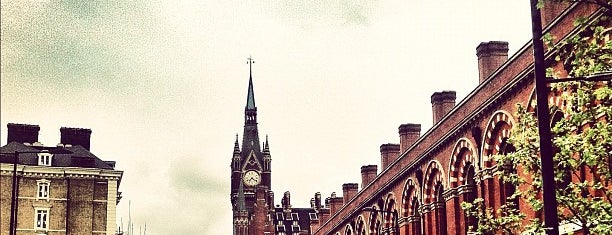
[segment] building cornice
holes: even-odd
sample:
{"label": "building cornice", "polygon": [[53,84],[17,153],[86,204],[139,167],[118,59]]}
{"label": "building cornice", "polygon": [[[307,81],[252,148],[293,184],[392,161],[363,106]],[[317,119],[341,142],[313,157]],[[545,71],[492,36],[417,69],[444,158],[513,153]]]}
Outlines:
{"label": "building cornice", "polygon": [[[52,167],[46,166],[24,165],[17,164],[17,175],[22,177],[37,178],[77,178],[81,179],[88,178],[93,178],[109,180],[115,180],[120,181],[123,175],[123,171],[105,169],[93,168],[69,167]],[[13,164],[7,163],[0,163],[0,175],[13,175]]]}

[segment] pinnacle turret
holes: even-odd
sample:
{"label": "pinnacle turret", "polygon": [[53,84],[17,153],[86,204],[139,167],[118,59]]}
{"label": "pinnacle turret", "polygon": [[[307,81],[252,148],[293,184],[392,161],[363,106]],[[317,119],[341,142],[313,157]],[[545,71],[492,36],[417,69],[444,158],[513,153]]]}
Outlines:
{"label": "pinnacle turret", "polygon": [[240,152],[240,147],[238,141],[238,134],[236,134],[236,137],[234,145],[234,152],[235,154],[239,154]]}

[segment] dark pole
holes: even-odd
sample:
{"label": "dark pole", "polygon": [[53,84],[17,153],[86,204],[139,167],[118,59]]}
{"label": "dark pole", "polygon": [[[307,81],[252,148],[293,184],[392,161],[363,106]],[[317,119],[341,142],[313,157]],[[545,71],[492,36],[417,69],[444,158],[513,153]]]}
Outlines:
{"label": "dark pole", "polygon": [[544,209],[544,221],[546,234],[551,235],[559,235],[556,194],[554,176],[554,171],[551,130],[549,125],[550,121],[550,115],[548,107],[548,90],[546,80],[544,54],[544,50],[542,38],[542,24],[540,11],[537,7],[538,0],[530,0],[531,6],[532,30],[533,40],[534,66],[535,81],[536,85],[537,107],[538,130],[540,139],[540,154],[542,165],[542,185]]}
{"label": "dark pole", "polygon": [[17,180],[16,175],[17,168],[18,156],[19,153],[16,151],[14,154],[13,161],[13,165],[12,186],[11,206],[10,225],[10,235],[15,235],[15,229],[16,225],[15,221],[16,213],[15,207],[17,198],[16,197],[17,192],[16,187]]}

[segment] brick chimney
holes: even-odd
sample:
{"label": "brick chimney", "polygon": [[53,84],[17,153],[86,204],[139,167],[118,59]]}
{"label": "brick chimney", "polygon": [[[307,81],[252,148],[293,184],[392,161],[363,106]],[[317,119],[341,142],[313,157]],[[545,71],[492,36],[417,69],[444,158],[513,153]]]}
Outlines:
{"label": "brick chimney", "polygon": [[362,183],[361,189],[365,188],[376,176],[377,174],[377,165],[367,165],[361,167]]}
{"label": "brick chimney", "polygon": [[380,146],[381,160],[381,166],[382,170],[386,169],[390,163],[394,161],[399,155],[400,151],[400,145],[398,144],[393,144],[389,143],[387,144],[383,144]]}
{"label": "brick chimney", "polygon": [[455,105],[456,94],[455,91],[443,91],[441,92],[435,92],[431,97],[432,108],[433,114],[433,123],[434,125],[440,121]]}
{"label": "brick chimney", "polygon": [[7,136],[7,144],[13,142],[24,143],[28,143],[32,144],[33,143],[38,142],[38,136],[40,128],[38,125],[8,123],[7,126],[8,133]]}
{"label": "brick chimney", "polygon": [[343,197],[337,197],[335,193],[332,193],[331,197],[329,198],[330,210],[330,215],[332,215],[338,211],[343,205],[344,200]]}
{"label": "brick chimney", "polygon": [[508,42],[500,41],[490,41],[488,42],[483,42],[478,45],[476,49],[476,54],[478,59],[479,81],[481,83],[486,79],[505,62],[508,58]]}
{"label": "brick chimney", "polygon": [[420,124],[406,123],[408,124],[403,124],[399,126],[398,130],[400,139],[400,153],[401,153],[405,152],[408,148],[416,142],[420,136],[421,126]]}
{"label": "brick chimney", "polygon": [[79,145],[88,150],[90,150],[90,143],[91,129],[79,128],[74,128],[62,127],[60,128],[61,136],[61,143],[64,144],[70,144],[74,146]]}
{"label": "brick chimney", "polygon": [[358,184],[356,183],[346,183],[342,185],[343,191],[344,204],[346,204],[357,194],[358,188]]}

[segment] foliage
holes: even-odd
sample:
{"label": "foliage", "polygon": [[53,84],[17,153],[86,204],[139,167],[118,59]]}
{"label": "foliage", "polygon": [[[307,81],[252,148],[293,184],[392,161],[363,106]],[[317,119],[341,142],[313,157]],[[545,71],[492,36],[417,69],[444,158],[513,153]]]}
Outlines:
{"label": "foliage", "polygon": [[[556,83],[551,86],[551,92],[560,96],[564,102],[561,107],[550,106],[551,113],[558,112],[552,126],[556,190],[560,223],[572,223],[582,227],[583,234],[612,234],[612,148],[612,82],[579,81]],[[478,226],[469,230],[483,234],[522,234],[540,234],[545,230],[542,220],[536,216],[527,216],[541,213],[543,208],[542,197],[542,172],[539,154],[539,139],[536,114],[526,107],[518,104],[516,115],[517,119],[508,142],[516,151],[503,155],[493,156],[497,164],[495,175],[505,183],[514,185],[515,193],[506,199],[506,204],[495,210],[485,207],[482,199],[461,205],[469,215],[478,219]],[[574,36],[555,43],[555,38],[549,35],[544,37],[549,50],[553,50],[557,56],[548,61],[551,66],[547,71],[549,76],[557,77],[567,75],[571,77],[582,77],[612,71],[612,43],[610,36],[612,25],[610,18],[605,14],[594,21],[579,19],[576,23],[581,32]],[[516,199],[521,199],[520,207],[514,203]],[[597,1],[610,4],[609,0]]]}

